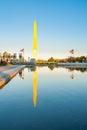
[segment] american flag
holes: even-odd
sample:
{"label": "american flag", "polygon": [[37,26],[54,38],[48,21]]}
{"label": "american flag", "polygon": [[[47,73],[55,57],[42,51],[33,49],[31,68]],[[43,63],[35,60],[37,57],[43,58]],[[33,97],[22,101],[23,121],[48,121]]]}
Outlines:
{"label": "american flag", "polygon": [[74,49],[71,49],[69,52],[72,54],[74,54]]}
{"label": "american flag", "polygon": [[24,49],[21,49],[20,52],[24,52]]}

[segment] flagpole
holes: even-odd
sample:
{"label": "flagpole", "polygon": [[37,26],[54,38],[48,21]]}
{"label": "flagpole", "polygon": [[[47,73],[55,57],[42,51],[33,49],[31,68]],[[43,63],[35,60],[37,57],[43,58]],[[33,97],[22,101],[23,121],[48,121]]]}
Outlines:
{"label": "flagpole", "polygon": [[74,58],[74,48],[73,50],[73,60]]}
{"label": "flagpole", "polygon": [[71,54],[71,59],[73,57],[74,59],[74,49],[73,49],[69,51]]}
{"label": "flagpole", "polygon": [[24,57],[24,50],[23,52],[23,59]]}
{"label": "flagpole", "polygon": [[22,53],[22,57],[24,60],[24,48],[19,51]]}

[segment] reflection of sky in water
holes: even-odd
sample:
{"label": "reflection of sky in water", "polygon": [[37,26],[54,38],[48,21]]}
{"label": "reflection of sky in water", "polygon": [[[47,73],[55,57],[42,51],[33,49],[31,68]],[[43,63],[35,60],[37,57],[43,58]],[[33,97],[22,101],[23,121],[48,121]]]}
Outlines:
{"label": "reflection of sky in water", "polygon": [[[87,128],[86,122],[87,114],[87,72],[83,73],[79,71],[68,71],[68,69],[60,68],[54,68],[53,71],[46,67],[40,68],[41,67],[37,68],[37,74],[38,78],[37,83],[37,89],[34,91],[37,91],[36,106],[34,109],[33,98],[34,94],[33,87],[34,89],[33,82],[33,77],[34,72],[29,71],[29,73],[27,67],[22,73],[25,79],[19,78],[19,74],[7,84],[4,88],[0,90],[0,123],[1,121],[0,129],[2,130],[6,130],[7,128],[10,130],[15,130],[19,129],[24,130],[40,130],[38,129],[46,130],[50,129],[55,130],[65,130],[82,129],[86,130]],[[74,74],[74,79],[70,78],[70,75]]]}

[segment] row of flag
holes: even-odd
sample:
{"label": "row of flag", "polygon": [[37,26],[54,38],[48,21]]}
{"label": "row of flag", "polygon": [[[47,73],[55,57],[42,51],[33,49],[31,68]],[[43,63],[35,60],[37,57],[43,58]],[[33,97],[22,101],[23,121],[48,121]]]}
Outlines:
{"label": "row of flag", "polygon": [[[74,49],[71,49],[69,52],[72,54],[74,54]],[[20,52],[24,52],[24,48],[20,50]]]}
{"label": "row of flag", "polygon": [[[74,49],[71,49],[69,52],[72,54],[74,54]],[[24,54],[24,48],[19,51],[22,52],[23,52]],[[0,52],[0,54],[1,54],[1,53]]]}
{"label": "row of flag", "polygon": [[[24,54],[24,48],[19,51],[19,52],[23,52]],[[0,51],[0,56],[2,54]]]}
{"label": "row of flag", "polygon": [[[24,52],[24,49],[22,49],[18,52]],[[1,51],[0,53],[1,55]]]}

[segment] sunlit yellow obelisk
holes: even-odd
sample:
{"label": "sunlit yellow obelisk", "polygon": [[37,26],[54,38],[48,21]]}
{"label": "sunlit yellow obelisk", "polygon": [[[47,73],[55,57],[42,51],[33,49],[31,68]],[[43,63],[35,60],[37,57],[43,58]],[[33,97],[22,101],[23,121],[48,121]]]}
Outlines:
{"label": "sunlit yellow obelisk", "polygon": [[[33,42],[33,59],[34,57],[37,61],[37,56],[38,58],[37,53],[38,50],[37,45],[37,24],[35,20],[34,23],[34,29]],[[37,70],[33,72],[33,101],[34,107],[36,107],[37,99]]]}
{"label": "sunlit yellow obelisk", "polygon": [[37,41],[37,24],[35,20],[34,22],[34,29],[33,42],[33,59],[34,57],[37,61],[38,52]]}

